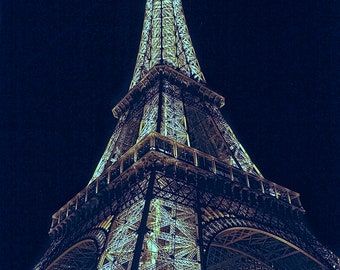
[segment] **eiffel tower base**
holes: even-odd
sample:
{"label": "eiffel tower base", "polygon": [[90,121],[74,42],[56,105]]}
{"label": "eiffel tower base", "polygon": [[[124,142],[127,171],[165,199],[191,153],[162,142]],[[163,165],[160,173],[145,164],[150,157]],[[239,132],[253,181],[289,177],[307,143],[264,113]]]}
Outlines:
{"label": "eiffel tower base", "polygon": [[234,170],[228,173],[214,172],[202,166],[198,166],[189,159],[176,160],[165,148],[165,142],[154,145],[157,138],[162,139],[160,135],[154,133],[143,140],[138,148],[130,154],[134,158],[129,165],[125,160],[125,167],[120,167],[119,172],[111,171],[103,178],[89,186],[88,190],[78,198],[78,206],[82,204],[76,215],[72,214],[68,215],[63,222],[56,224],[51,231],[52,244],[35,269],[59,270],[64,269],[106,269],[286,269],[337,269],[336,257],[316,240],[305,227],[303,221],[303,211],[280,202],[273,196],[256,192],[241,185],[246,176]]}

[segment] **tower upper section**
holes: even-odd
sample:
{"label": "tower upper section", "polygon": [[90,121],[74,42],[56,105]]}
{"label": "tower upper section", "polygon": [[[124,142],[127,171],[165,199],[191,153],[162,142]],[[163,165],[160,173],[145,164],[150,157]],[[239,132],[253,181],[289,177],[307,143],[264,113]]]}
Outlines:
{"label": "tower upper section", "polygon": [[133,77],[130,85],[130,89],[134,87],[155,65],[168,65],[175,69],[199,82],[205,82],[205,79],[196,56],[186,23],[181,0],[147,0],[146,4],[143,28],[140,45]]}

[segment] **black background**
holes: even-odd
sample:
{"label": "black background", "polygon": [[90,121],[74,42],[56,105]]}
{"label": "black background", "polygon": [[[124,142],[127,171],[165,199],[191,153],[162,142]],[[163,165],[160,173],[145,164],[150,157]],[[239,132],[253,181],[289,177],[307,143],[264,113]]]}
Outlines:
{"label": "black background", "polygon": [[[136,59],[141,32],[145,1],[68,0],[54,1],[33,0],[24,2],[14,1],[1,3],[1,149],[1,222],[1,269],[31,269],[49,245],[48,233],[51,215],[87,184],[103,152],[116,123],[110,110],[128,90]],[[210,88],[225,96],[227,104],[222,111],[245,148],[266,178],[300,193],[310,229],[321,241],[339,255],[339,209],[336,205],[339,191],[338,178],[339,112],[337,108],[339,101],[336,76],[338,47],[336,36],[336,15],[340,13],[335,1],[293,0],[280,1],[244,0],[182,0],[189,29],[198,58]]]}

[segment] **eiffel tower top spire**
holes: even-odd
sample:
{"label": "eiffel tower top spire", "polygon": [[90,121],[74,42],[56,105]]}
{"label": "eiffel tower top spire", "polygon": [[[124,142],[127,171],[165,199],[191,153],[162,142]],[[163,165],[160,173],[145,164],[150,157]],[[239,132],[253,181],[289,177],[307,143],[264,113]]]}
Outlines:
{"label": "eiffel tower top spire", "polygon": [[132,80],[130,85],[130,89],[134,87],[155,65],[168,65],[186,75],[200,82],[205,82],[205,79],[196,56],[186,23],[181,0],[147,0],[146,4],[143,29],[135,68]]}

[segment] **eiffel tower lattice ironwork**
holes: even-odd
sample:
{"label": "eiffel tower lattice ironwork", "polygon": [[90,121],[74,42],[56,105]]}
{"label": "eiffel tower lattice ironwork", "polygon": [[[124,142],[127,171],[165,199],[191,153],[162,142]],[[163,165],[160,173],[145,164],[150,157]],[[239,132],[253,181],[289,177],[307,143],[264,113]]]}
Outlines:
{"label": "eiffel tower lattice ironwork", "polygon": [[315,239],[303,222],[303,210],[297,193],[265,179],[253,163],[219,110],[224,104],[224,98],[206,86],[189,34],[180,0],[147,0],[141,41],[130,89],[123,99],[113,109],[113,114],[118,119],[118,123],[89,184],[52,216],[52,225],[49,233],[52,240],[50,247],[34,269],[62,270],[71,269],[83,270],[98,269],[102,270],[117,269],[238,269],[242,270],[261,269],[339,269],[338,258]]}

